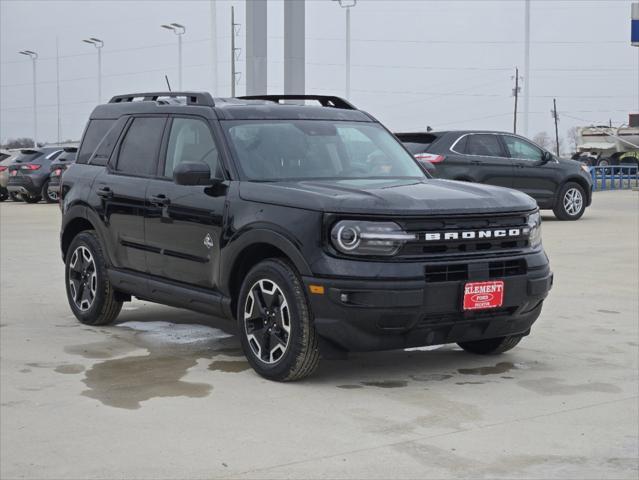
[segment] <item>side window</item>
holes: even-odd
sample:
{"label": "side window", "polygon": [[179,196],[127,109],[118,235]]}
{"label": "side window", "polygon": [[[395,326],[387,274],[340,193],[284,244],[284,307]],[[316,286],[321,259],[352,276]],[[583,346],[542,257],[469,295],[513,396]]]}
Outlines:
{"label": "side window", "polygon": [[165,122],[165,118],[155,117],[139,117],[134,119],[121,144],[117,161],[116,170],[123,173],[134,175],[151,175],[155,174],[159,150]]}
{"label": "side window", "polygon": [[497,135],[487,134],[474,134],[468,136],[465,152],[466,154],[482,156],[503,157],[503,153]]}
{"label": "side window", "polygon": [[77,163],[87,163],[89,159],[102,139],[116,121],[112,119],[94,119],[89,122],[80,146],[77,157]]}
{"label": "side window", "polygon": [[543,159],[543,151],[539,148],[528,142],[517,137],[505,135],[503,137],[507,149],[511,158],[523,159],[532,161],[539,162]]}
{"label": "side window", "polygon": [[455,142],[452,148],[455,152],[462,154],[466,154],[467,152],[467,142],[469,137],[468,135],[464,135]]}
{"label": "side window", "polygon": [[218,167],[219,163],[219,157],[218,150],[208,125],[203,120],[192,118],[174,118],[172,124],[166,155],[166,160],[164,170],[164,177],[172,177],[174,168],[181,162],[200,162],[208,164],[210,168],[212,178],[221,177],[220,171]]}

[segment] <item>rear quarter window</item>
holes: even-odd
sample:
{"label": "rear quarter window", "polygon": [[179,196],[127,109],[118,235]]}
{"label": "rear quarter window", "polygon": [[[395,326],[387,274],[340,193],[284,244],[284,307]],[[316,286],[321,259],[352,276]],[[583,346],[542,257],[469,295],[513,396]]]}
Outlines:
{"label": "rear quarter window", "polygon": [[76,163],[88,163],[89,159],[94,152],[101,141],[114,124],[116,120],[112,119],[94,119],[89,121],[78,152]]}

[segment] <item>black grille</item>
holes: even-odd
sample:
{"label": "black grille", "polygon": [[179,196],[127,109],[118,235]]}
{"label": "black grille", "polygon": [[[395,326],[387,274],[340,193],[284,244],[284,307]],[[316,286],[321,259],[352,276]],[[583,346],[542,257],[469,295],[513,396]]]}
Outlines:
{"label": "black grille", "polygon": [[418,323],[418,327],[423,327],[442,324],[447,324],[475,320],[487,319],[502,316],[512,316],[516,311],[518,307],[507,307],[477,311],[473,311],[449,313],[431,314],[424,316]]}
{"label": "black grille", "polygon": [[[452,264],[446,264],[428,265],[425,269],[425,277],[427,282],[465,281],[469,280],[469,266],[465,263],[456,263]],[[493,279],[525,274],[527,271],[527,265],[525,259],[514,259],[516,260],[493,261],[486,264],[480,265],[488,274],[489,279]],[[482,268],[477,268],[480,272]]]}

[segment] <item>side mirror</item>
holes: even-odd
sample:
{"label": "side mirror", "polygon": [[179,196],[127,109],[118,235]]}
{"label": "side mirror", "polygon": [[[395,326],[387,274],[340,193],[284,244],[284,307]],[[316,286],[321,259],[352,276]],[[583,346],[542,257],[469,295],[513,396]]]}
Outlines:
{"label": "side mirror", "polygon": [[201,185],[205,186],[210,185],[215,182],[211,178],[210,168],[208,164],[201,162],[181,162],[174,168],[173,177],[174,182],[179,185]]}
{"label": "side mirror", "polygon": [[553,160],[553,156],[550,152],[546,151],[544,151],[542,157],[542,164],[548,163],[549,162]]}

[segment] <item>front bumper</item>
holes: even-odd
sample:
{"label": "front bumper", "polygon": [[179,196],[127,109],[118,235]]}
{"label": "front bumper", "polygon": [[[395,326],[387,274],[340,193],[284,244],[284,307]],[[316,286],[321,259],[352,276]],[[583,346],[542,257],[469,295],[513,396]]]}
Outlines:
{"label": "front bumper", "polygon": [[[553,276],[544,253],[540,252],[526,257],[492,259],[468,262],[450,262],[445,268],[442,263],[433,264],[439,276],[428,275],[430,264],[424,264],[425,274],[423,279],[400,280],[365,280],[304,277],[318,333],[337,346],[350,351],[366,351],[394,349],[478,340],[517,334],[528,334],[532,325],[540,314],[543,301],[552,287]],[[503,280],[505,285],[504,305],[496,309],[467,312],[462,310],[463,289],[466,282],[496,280]],[[324,295],[310,293],[310,284],[324,286]],[[519,263],[519,269],[495,267],[496,264],[512,265]],[[461,273],[460,265],[466,265],[466,274]],[[540,262],[540,254],[545,261]],[[454,272],[451,276],[444,272]]]}

